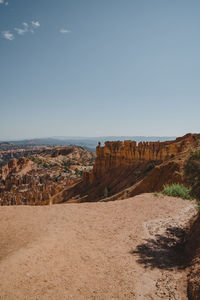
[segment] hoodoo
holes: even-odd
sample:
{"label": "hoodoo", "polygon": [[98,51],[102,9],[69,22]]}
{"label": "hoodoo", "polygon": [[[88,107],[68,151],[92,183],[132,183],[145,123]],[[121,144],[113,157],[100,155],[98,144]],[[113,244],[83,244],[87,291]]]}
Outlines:
{"label": "hoodoo", "polygon": [[96,149],[96,158],[94,166],[92,172],[84,175],[84,180],[92,184],[95,180],[102,176],[110,170],[121,166],[125,167],[132,166],[137,162],[153,161],[160,163],[168,160],[174,157],[178,154],[182,153],[195,146],[197,141],[200,137],[200,134],[188,134],[184,136],[172,141],[160,142],[141,142],[137,144],[135,141],[127,141],[105,142],[105,146],[101,146],[101,143],[99,143]]}
{"label": "hoodoo", "polygon": [[147,192],[161,191],[165,184],[180,183],[184,183],[183,172],[183,168],[184,162],[191,150],[198,147],[200,139],[200,134],[187,134],[172,141],[160,142],[141,142],[137,145],[135,141],[125,141],[105,142],[104,147],[99,143],[96,149],[96,157],[93,169],[89,172],[84,173],[81,182],[69,189],[67,189],[53,197],[53,203],[68,202],[105,201],[104,191],[107,190],[107,194],[106,201],[119,199],[123,199]]}

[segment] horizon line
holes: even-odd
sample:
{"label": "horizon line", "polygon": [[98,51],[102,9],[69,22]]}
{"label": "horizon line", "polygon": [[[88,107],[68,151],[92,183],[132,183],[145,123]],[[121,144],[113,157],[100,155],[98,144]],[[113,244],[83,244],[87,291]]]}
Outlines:
{"label": "horizon line", "polygon": [[[14,141],[23,141],[28,140],[45,139],[56,139],[60,138],[65,139],[91,139],[104,138],[115,137],[113,138],[122,137],[160,137],[165,138],[165,137],[169,138],[173,137],[173,138],[178,136],[176,135],[103,135],[105,136],[101,135],[103,136],[54,136],[36,137],[31,137],[25,138],[27,137],[17,138],[0,138],[0,142],[2,142],[7,141],[5,142]],[[180,136],[184,136],[186,134],[184,134]]]}

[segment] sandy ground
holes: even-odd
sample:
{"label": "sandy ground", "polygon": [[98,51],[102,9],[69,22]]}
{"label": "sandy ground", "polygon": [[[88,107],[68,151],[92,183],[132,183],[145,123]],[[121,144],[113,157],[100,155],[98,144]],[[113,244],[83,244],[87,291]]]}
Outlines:
{"label": "sandy ground", "polygon": [[37,207],[25,206],[0,207],[0,299],[53,299],[136,299],[178,299],[182,300],[187,299],[186,292],[186,273],[179,268],[178,256],[174,260],[177,249],[173,247],[174,241],[182,236],[181,229],[188,220],[195,214],[194,203],[175,198],[156,196],[149,194],[144,194],[126,200],[100,203],[67,204]]}

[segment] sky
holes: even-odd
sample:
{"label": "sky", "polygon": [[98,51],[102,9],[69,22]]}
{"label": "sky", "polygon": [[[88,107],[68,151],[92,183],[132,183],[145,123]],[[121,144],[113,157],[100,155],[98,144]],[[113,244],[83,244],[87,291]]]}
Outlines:
{"label": "sky", "polygon": [[41,0],[0,0],[0,139],[30,138],[56,136],[149,136],[180,136],[189,132],[200,132],[200,0],[194,0]]}

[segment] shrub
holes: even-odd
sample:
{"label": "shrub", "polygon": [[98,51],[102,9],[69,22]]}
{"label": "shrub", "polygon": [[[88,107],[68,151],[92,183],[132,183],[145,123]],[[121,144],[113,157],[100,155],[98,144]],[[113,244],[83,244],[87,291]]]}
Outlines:
{"label": "shrub", "polygon": [[58,163],[53,163],[52,162],[51,167],[55,167],[59,166]]}
{"label": "shrub", "polygon": [[142,173],[141,172],[140,170],[136,170],[133,172],[134,176],[138,176]]}
{"label": "shrub", "polygon": [[146,168],[146,170],[147,172],[153,169],[154,168],[154,164],[153,163],[149,163]]}
{"label": "shrub", "polygon": [[191,199],[190,193],[190,189],[189,189],[184,186],[180,184],[173,184],[171,185],[165,185],[162,191],[162,194],[175,197],[179,197],[183,199]]}
{"label": "shrub", "polygon": [[108,189],[109,188],[105,187],[104,192],[104,198],[107,198],[108,196]]}
{"label": "shrub", "polygon": [[70,160],[66,160],[68,161],[63,161],[62,164],[64,167],[70,167],[72,163],[71,162]]}
{"label": "shrub", "polygon": [[195,207],[197,211],[200,211],[200,205],[196,205]]}
{"label": "shrub", "polygon": [[75,170],[75,174],[78,178],[80,173],[80,172],[78,168],[76,168]]}
{"label": "shrub", "polygon": [[158,192],[154,192],[154,196],[157,197],[159,196],[159,193]]}
{"label": "shrub", "polygon": [[185,163],[184,168],[184,174],[186,182],[191,188],[191,195],[200,201],[200,151],[195,151],[190,154],[190,156]]}
{"label": "shrub", "polygon": [[48,163],[44,162],[43,165],[44,168],[49,168],[49,167]]}

